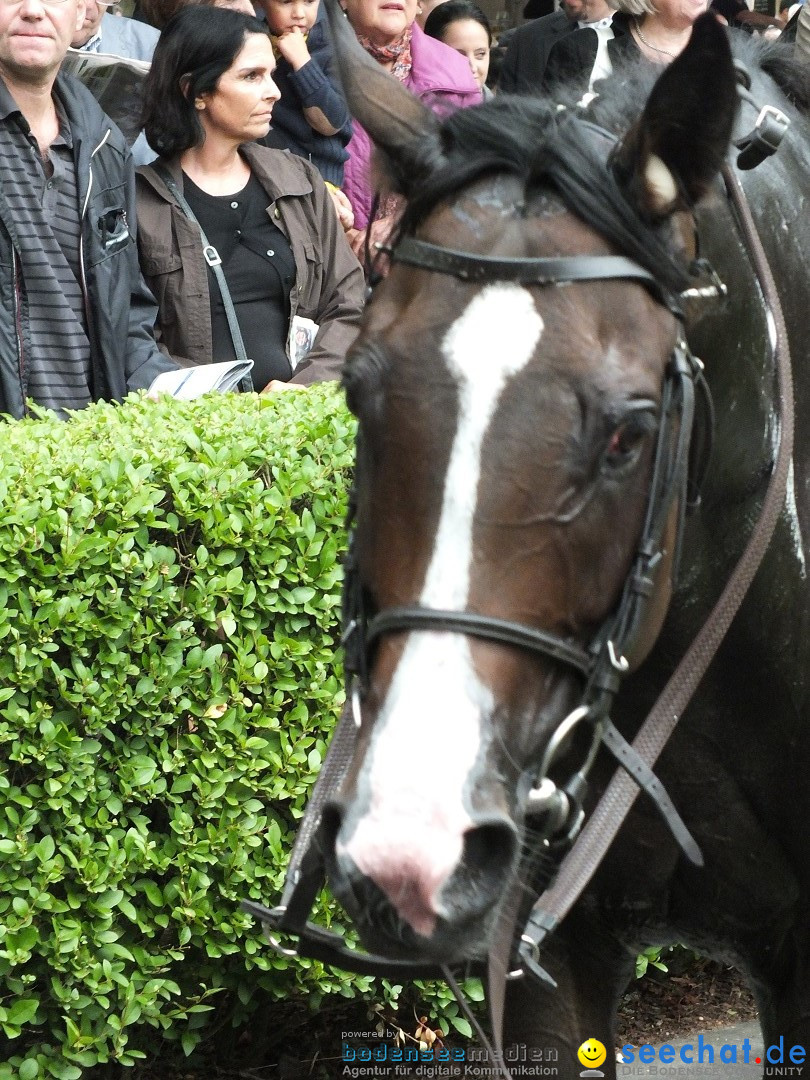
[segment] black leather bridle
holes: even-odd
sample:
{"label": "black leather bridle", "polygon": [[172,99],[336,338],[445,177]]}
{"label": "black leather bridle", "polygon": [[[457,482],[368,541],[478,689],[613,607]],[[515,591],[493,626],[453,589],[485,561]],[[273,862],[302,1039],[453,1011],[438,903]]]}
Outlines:
{"label": "black leather bridle", "polygon": [[[617,609],[587,646],[522,623],[469,611],[439,610],[416,606],[390,607],[367,616],[351,536],[345,590],[345,667],[353,692],[365,689],[371,652],[381,637],[394,633],[425,631],[458,633],[526,650],[574,671],[586,681],[582,702],[562,722],[558,731],[569,731],[572,717],[593,724],[593,745],[588,757],[589,766],[600,739],[656,802],[687,857],[699,865],[700,853],[659,781],[640,760],[609,719],[610,706],[628,666],[627,660],[655,588],[655,568],[664,556],[662,545],[672,512],[677,516],[676,534],[679,546],[684,513],[690,501],[690,454],[697,388],[705,408],[698,414],[702,422],[711,416],[711,404],[700,362],[693,358],[681,333],[666,368],[651,488],[642,536]],[[680,301],[638,262],[623,256],[591,255],[564,257],[506,258],[480,255],[442,247],[408,235],[386,252],[393,261],[471,282],[509,281],[526,285],[554,286],[571,282],[627,279],[640,283],[679,320],[683,317]],[[572,840],[582,820],[581,806],[585,777],[581,768],[561,791],[549,785],[544,775],[536,776],[527,793],[526,813],[547,813],[558,827],[564,822],[566,842]],[[673,575],[677,570],[677,556],[673,562]]]}
{"label": "black leather bridle", "polygon": [[[571,844],[583,820],[582,802],[587,774],[600,744],[606,745],[644,791],[654,799],[688,858],[699,864],[701,854],[659,781],[614,726],[608,715],[646,611],[655,590],[655,572],[673,513],[679,543],[686,506],[695,501],[706,455],[690,468],[690,445],[697,415],[704,447],[710,445],[711,403],[701,366],[680,334],[665,371],[650,494],[641,538],[616,610],[587,646],[523,623],[468,611],[444,611],[411,605],[366,612],[354,538],[355,495],[350,494],[349,536],[344,593],[344,637],[347,703],[298,831],[280,904],[272,910],[248,900],[242,907],[261,920],[273,947],[292,954],[296,952],[361,973],[409,978],[447,975],[435,965],[409,962],[347,949],[341,937],[307,921],[315,897],[325,880],[322,825],[324,808],[341,784],[352,759],[362,718],[360,710],[373,652],[381,638],[392,633],[431,631],[459,633],[527,650],[569,670],[585,683],[581,703],[557,726],[544,755],[522,785],[526,817],[543,819],[539,836],[553,842],[560,858]],[[386,252],[393,261],[472,282],[510,282],[551,287],[575,281],[636,280],[680,320],[681,301],[636,261],[622,256],[599,255],[552,258],[503,258],[450,250],[407,235]],[[592,728],[591,745],[581,768],[560,789],[545,775],[556,750],[578,724],[588,722]],[[298,950],[285,950],[273,936],[278,931],[297,935]],[[520,959],[542,976],[532,949]]]}

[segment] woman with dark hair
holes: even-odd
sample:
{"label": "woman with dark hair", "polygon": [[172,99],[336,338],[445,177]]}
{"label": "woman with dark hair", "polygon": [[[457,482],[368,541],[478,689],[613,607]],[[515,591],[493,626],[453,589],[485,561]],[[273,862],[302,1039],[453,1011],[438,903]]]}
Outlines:
{"label": "woman with dark hair", "polygon": [[445,43],[467,59],[472,75],[480,89],[485,100],[493,95],[486,85],[489,68],[492,39],[491,26],[484,12],[471,0],[446,0],[431,11],[423,26],[427,35]]}
{"label": "woman with dark hair", "polygon": [[[160,37],[144,88],[145,135],[160,158],[137,172],[138,238],[141,268],[160,308],[155,336],[180,365],[204,364],[238,357],[241,336],[247,356],[254,361],[253,384],[256,390],[274,390],[339,377],[345,353],[355,335],[364,293],[363,275],[338,222],[331,199],[316,169],[308,161],[252,142],[267,134],[278,91],[273,80],[275,60],[267,26],[253,17],[218,7],[185,6],[171,18]],[[302,327],[315,334],[311,350],[303,358],[296,346]]]}

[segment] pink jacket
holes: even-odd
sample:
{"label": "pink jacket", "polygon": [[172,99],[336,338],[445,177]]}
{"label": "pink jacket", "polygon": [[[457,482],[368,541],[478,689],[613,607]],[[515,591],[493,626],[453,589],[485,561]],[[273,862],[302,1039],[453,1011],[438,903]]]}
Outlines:
{"label": "pink jacket", "polygon": [[[460,54],[443,43],[424,34],[417,24],[413,24],[412,49],[412,70],[403,85],[422,100],[426,106],[439,113],[481,103],[481,91],[473,79],[467,60]],[[370,178],[370,162],[373,148],[369,135],[357,121],[353,119],[353,135],[347,147],[350,156],[346,164],[343,190],[353,205],[355,228],[362,229],[368,225],[373,195]]]}

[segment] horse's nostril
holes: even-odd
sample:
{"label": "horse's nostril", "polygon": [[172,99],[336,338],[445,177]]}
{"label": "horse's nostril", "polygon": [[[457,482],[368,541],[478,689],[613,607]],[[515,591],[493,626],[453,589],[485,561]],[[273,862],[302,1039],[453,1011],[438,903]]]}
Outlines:
{"label": "horse's nostril", "polygon": [[465,833],[463,843],[463,855],[461,864],[442,893],[443,906],[458,909],[464,907],[466,917],[480,915],[502,894],[505,882],[514,868],[518,847],[518,836],[516,828],[508,818],[497,818],[481,822]]}
{"label": "horse's nostril", "polygon": [[509,819],[498,819],[478,824],[464,835],[464,862],[470,865],[504,869],[512,863],[517,847],[517,830]]}

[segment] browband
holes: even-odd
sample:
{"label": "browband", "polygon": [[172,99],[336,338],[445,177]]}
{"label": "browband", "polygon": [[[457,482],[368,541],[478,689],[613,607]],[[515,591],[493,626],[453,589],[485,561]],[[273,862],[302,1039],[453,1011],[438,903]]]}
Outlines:
{"label": "browband", "polygon": [[630,258],[616,255],[580,255],[568,257],[532,257],[522,258],[489,256],[445,248],[408,235],[391,247],[382,249],[393,261],[456,277],[464,281],[509,281],[525,284],[553,285],[563,282],[622,279],[638,280],[661,302],[678,316],[682,313],[677,301],[650,272]]}

